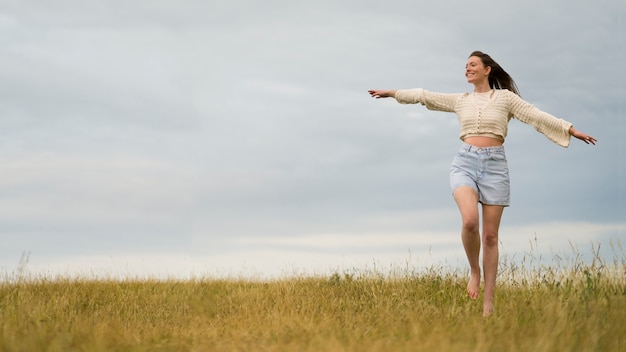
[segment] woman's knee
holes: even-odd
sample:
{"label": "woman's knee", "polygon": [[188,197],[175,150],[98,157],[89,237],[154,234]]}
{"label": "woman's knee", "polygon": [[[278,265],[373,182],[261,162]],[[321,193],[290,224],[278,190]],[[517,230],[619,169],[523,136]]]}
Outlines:
{"label": "woman's knee", "polygon": [[462,225],[464,231],[473,232],[478,232],[479,228],[479,221],[477,215],[476,217],[472,216],[466,216],[461,220],[463,221]]}
{"label": "woman's knee", "polygon": [[496,231],[487,229],[483,229],[483,245],[488,246],[497,246],[498,244],[498,233],[496,229]]}

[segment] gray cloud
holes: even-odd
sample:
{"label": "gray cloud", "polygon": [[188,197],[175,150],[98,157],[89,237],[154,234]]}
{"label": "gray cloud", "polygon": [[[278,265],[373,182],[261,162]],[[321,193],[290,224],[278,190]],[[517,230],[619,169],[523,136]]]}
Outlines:
{"label": "gray cloud", "polygon": [[[462,73],[467,55],[476,48],[490,53],[516,79],[524,97],[542,109],[566,119],[600,140],[593,149],[574,139],[569,149],[562,149],[517,120],[511,122],[507,144],[513,183],[513,206],[505,212],[504,224],[513,228],[533,226],[540,230],[554,222],[582,222],[594,224],[623,224],[626,205],[624,150],[624,44],[623,31],[624,5],[609,0],[579,5],[564,1],[545,3],[466,3],[451,1],[430,3],[328,2],[306,3],[241,1],[213,4],[194,0],[176,5],[163,1],[82,3],[68,0],[49,5],[31,2],[1,4],[0,106],[1,216],[0,235],[10,243],[1,250],[5,267],[24,249],[58,262],[67,256],[112,255],[128,253],[169,255],[211,253],[215,256],[250,248],[251,238],[284,246],[280,238],[302,238],[305,243],[316,236],[348,236],[430,232],[433,247],[445,242],[458,228],[456,209],[448,188],[448,166],[459,143],[456,116],[369,98],[366,89],[423,87],[429,90],[451,92],[469,91]],[[421,243],[416,250],[428,250]]]}

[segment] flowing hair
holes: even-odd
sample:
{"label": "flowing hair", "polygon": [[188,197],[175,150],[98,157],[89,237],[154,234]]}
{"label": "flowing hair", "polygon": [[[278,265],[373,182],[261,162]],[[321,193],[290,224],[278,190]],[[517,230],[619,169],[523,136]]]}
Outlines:
{"label": "flowing hair", "polygon": [[510,75],[496,62],[489,55],[484,53],[480,51],[475,51],[471,53],[470,57],[474,56],[480,58],[482,62],[485,67],[491,67],[491,71],[489,74],[488,79],[490,88],[495,89],[506,89],[511,91],[519,96],[520,94],[516,84]]}

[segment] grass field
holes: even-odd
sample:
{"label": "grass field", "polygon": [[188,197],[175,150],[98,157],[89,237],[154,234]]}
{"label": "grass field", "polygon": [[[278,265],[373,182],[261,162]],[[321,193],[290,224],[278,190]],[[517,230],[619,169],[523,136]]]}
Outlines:
{"label": "grass field", "polygon": [[0,283],[0,350],[5,351],[435,351],[626,351],[626,261],[623,255],[609,264],[596,260],[587,265],[575,260],[567,265],[526,267],[502,262],[496,294],[496,313],[487,319],[482,317],[482,300],[470,301],[465,294],[466,278],[464,273],[447,272],[436,268],[417,272],[406,269],[393,274],[372,272],[335,273],[324,277],[289,277],[267,281],[201,278],[183,281],[171,280],[62,278],[31,277],[11,274]]}

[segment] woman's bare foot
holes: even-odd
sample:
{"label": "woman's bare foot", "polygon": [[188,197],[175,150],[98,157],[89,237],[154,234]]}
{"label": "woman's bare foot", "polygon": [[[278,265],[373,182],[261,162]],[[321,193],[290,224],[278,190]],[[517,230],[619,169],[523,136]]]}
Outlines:
{"label": "woman's bare foot", "polygon": [[483,316],[486,317],[491,316],[494,312],[494,305],[492,304],[485,304],[483,308]]}
{"label": "woman's bare foot", "polygon": [[469,281],[467,287],[468,296],[472,299],[476,299],[479,297],[480,291],[480,272],[476,273],[472,273]]}

